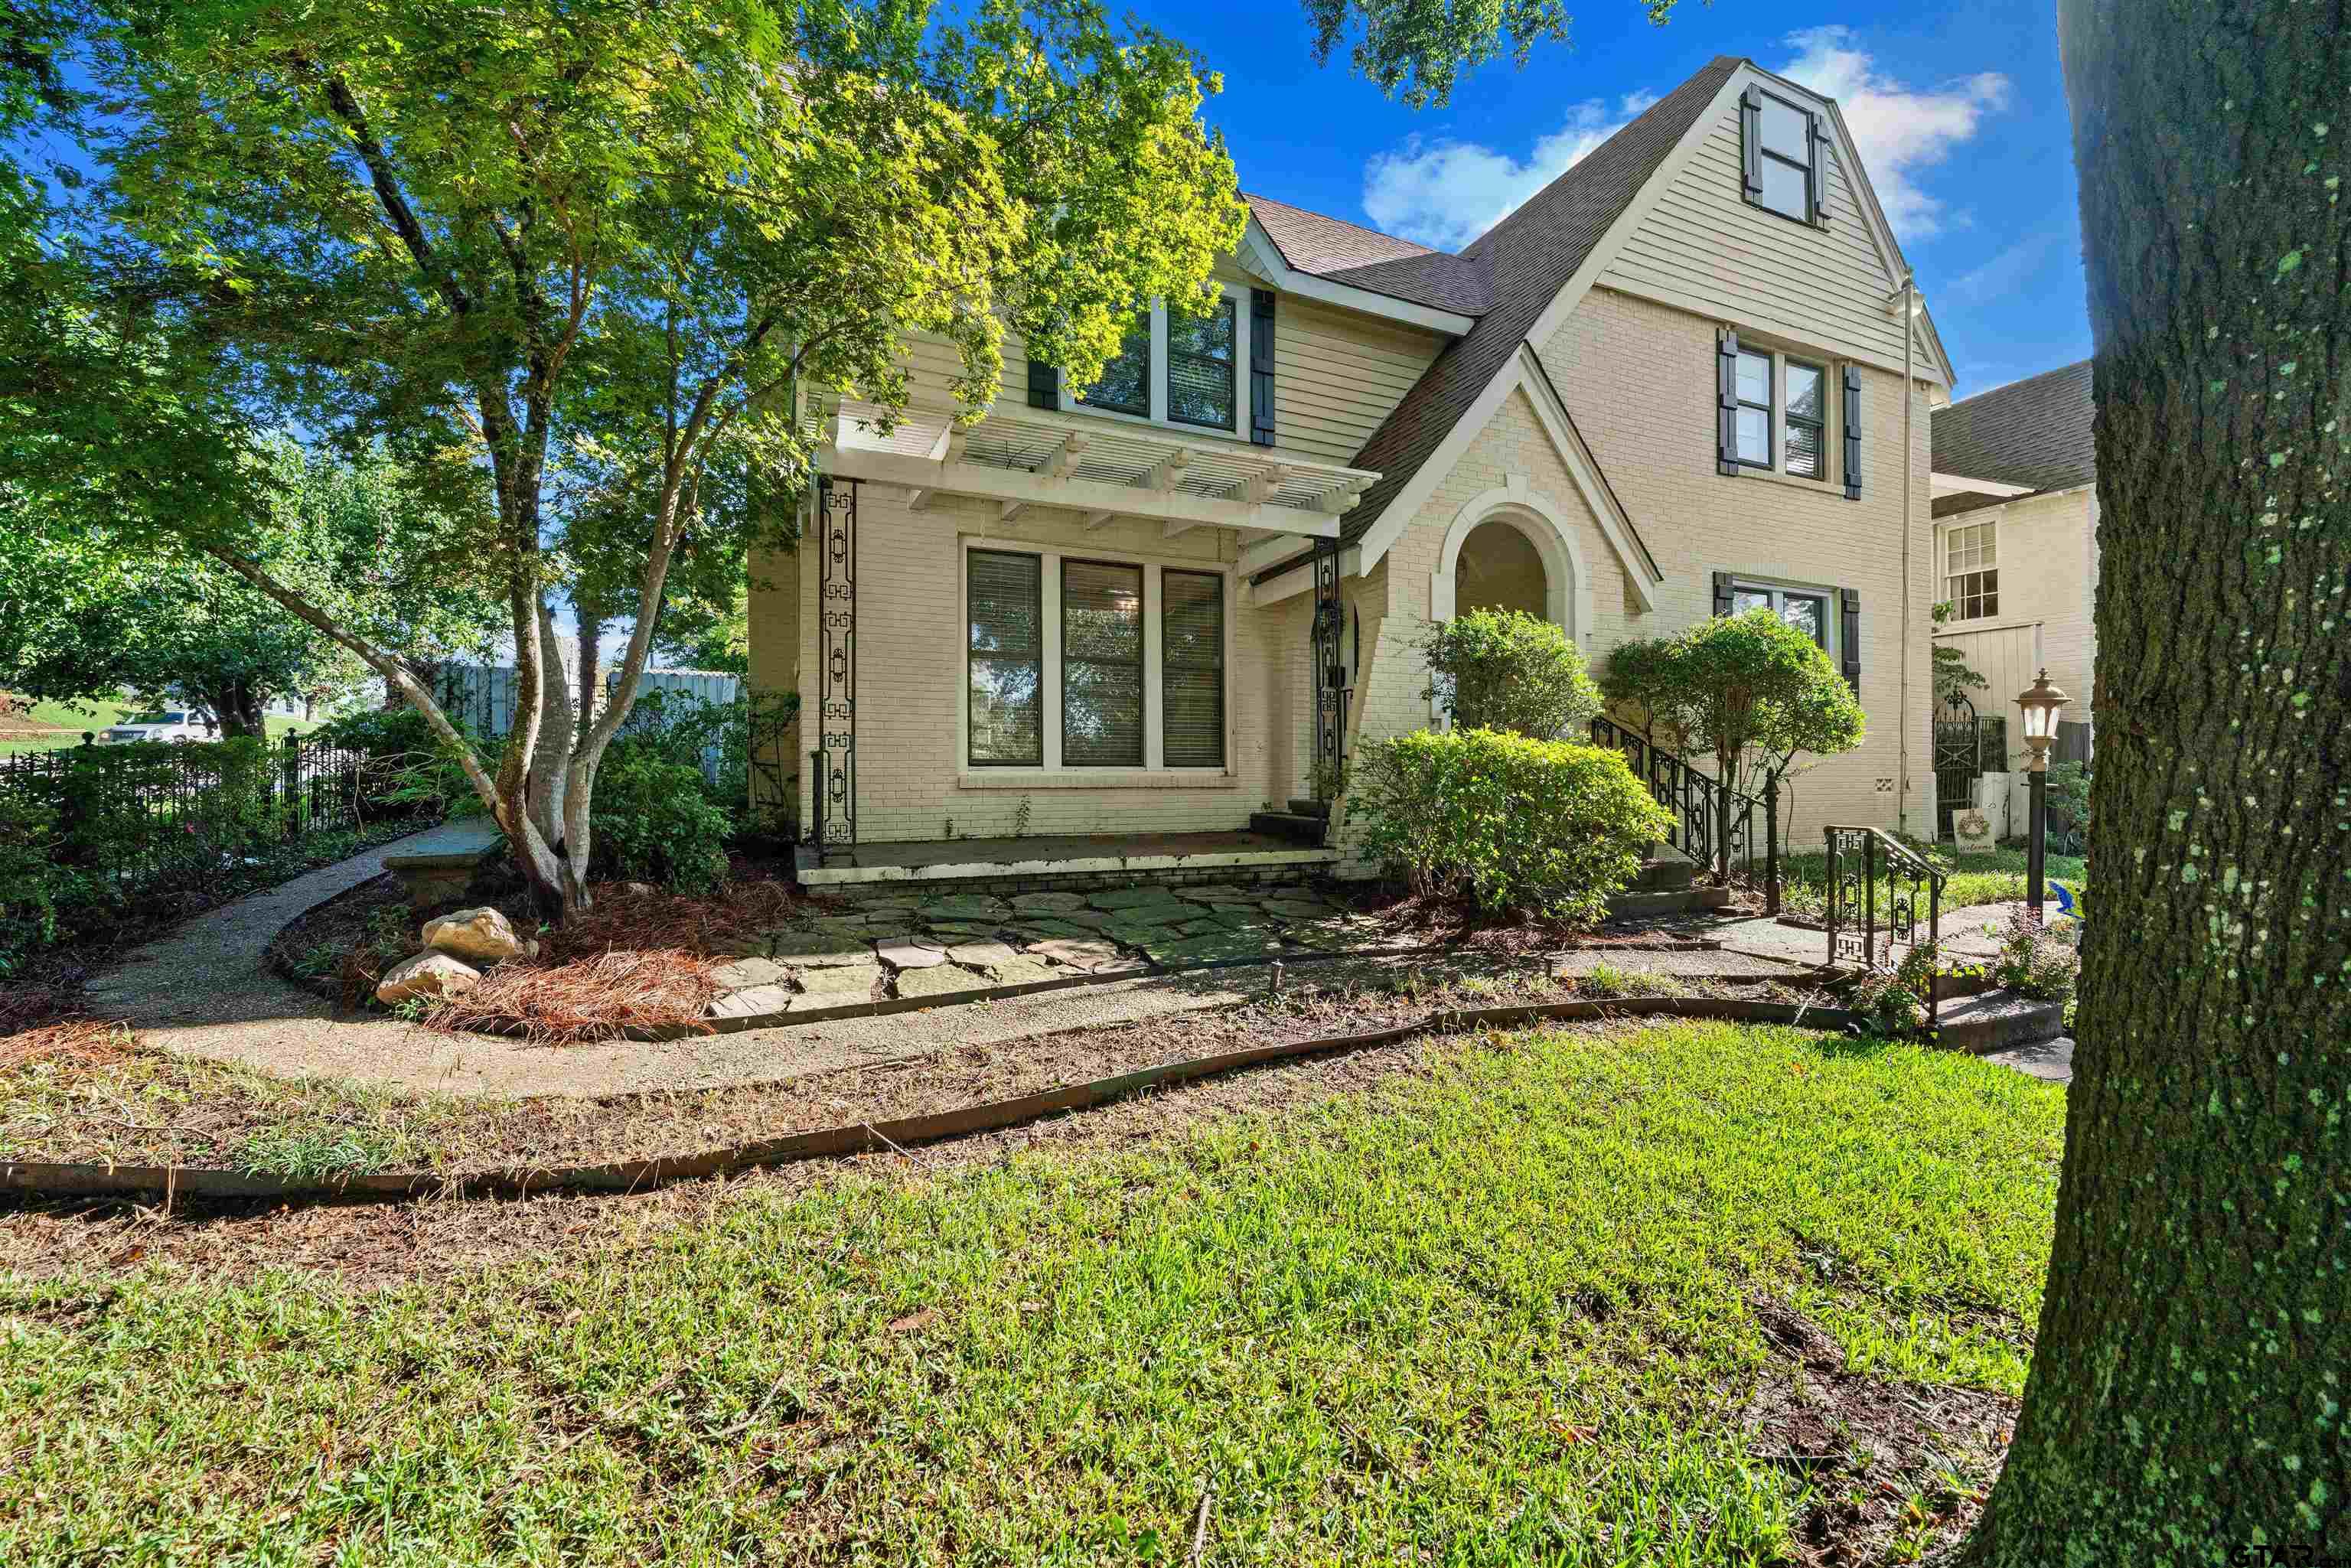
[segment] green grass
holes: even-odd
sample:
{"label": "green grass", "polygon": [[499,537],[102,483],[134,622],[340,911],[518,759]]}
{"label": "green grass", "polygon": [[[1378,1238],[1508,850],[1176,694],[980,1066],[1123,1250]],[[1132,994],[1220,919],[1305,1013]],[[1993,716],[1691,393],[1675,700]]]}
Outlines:
{"label": "green grass", "polygon": [[[1913,841],[1910,847],[1927,854],[1935,865],[1948,873],[1941,904],[1944,911],[2023,898],[2026,893],[2026,854],[2022,850],[2003,848],[1959,858],[1947,848],[1930,848]],[[1783,902],[1790,913],[1818,915],[1825,908],[1827,876],[1825,852],[1788,855],[1782,862]],[[2077,894],[2085,891],[2087,876],[2085,859],[2052,853],[2046,857],[2045,876],[2067,883]]]}
{"label": "green grass", "polygon": [[[35,705],[25,716],[0,717],[0,730],[47,724],[64,726],[54,733],[32,738],[0,739],[0,755],[33,751],[43,751],[80,745],[83,731],[98,732],[120,721],[131,709],[116,702],[78,705],[43,703]],[[325,720],[308,723],[289,716],[265,715],[265,732],[269,740],[277,740],[291,727],[308,736],[322,726]]]}
{"label": "green grass", "polygon": [[2019,1390],[2044,1275],[2061,1145],[2062,1092],[1960,1055],[1843,1044],[1791,1030],[1696,1026],[1499,1039],[1368,1095],[1228,1123],[1134,1153],[1036,1151],[930,1176],[847,1177],[795,1198],[753,1189],[643,1244],[360,1296],[308,1276],[204,1285],[166,1274],[0,1287],[0,1560],[27,1567],[72,1562],[1184,1563],[1203,1480],[1213,1486],[1209,1563],[1760,1563],[1787,1556],[1802,1480],[1751,1453],[1740,1412],[1775,1363],[1753,1311],[1767,1297],[1810,1316],[1872,1377]]}

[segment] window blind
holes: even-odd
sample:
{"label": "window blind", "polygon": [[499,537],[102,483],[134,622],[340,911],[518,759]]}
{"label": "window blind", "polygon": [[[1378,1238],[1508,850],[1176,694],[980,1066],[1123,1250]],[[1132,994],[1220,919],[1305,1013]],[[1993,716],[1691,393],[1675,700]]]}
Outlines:
{"label": "window blind", "polygon": [[1170,570],[1162,573],[1163,763],[1169,768],[1221,768],[1225,765],[1224,581],[1218,574]]}
{"label": "window blind", "polygon": [[968,662],[970,761],[976,766],[1042,766],[1042,680],[1041,560],[1037,555],[975,550],[968,554],[969,635]]}
{"label": "window blind", "polygon": [[1227,298],[1205,318],[1191,319],[1170,315],[1168,321],[1169,359],[1167,415],[1170,420],[1230,430],[1235,427],[1237,413],[1236,350],[1236,302]]}
{"label": "window blind", "polygon": [[1062,657],[1062,764],[1066,767],[1141,767],[1144,763],[1143,695],[1144,659],[1142,567],[1105,562],[1064,560],[1061,569]]}
{"label": "window blind", "polygon": [[1105,367],[1099,380],[1076,401],[1085,406],[1111,410],[1147,418],[1151,415],[1152,351],[1152,309],[1147,306],[1140,307],[1124,337],[1120,352]]}

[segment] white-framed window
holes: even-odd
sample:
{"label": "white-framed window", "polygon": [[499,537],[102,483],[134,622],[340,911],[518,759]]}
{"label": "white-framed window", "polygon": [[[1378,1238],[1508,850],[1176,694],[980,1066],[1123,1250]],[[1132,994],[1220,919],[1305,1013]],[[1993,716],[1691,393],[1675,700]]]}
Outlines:
{"label": "white-framed window", "polygon": [[1239,290],[1225,286],[1208,315],[1196,318],[1171,313],[1164,301],[1155,301],[1147,312],[1139,312],[1119,353],[1083,396],[1073,394],[1064,381],[1061,403],[1064,409],[1246,437],[1249,425],[1248,360],[1250,314]]}
{"label": "white-framed window", "polygon": [[1949,526],[1944,531],[1944,597],[1954,605],[1953,619],[1962,621],[1996,617],[1999,613],[1999,578],[1997,556],[1997,521]]}
{"label": "white-framed window", "polygon": [[1731,590],[1731,612],[1739,615],[1759,608],[1771,609],[1785,622],[1808,634],[1825,652],[1832,646],[1832,591],[1828,589],[1734,579]]}
{"label": "white-framed window", "polygon": [[1740,344],[1736,367],[1735,458],[1741,465],[1826,483],[1830,478],[1830,449],[1826,441],[1831,404],[1831,386],[1828,364],[1774,350]]}
{"label": "white-framed window", "polygon": [[962,763],[967,768],[1066,773],[1151,771],[1222,773],[1228,765],[1231,572],[1224,566],[1055,549],[1031,543],[972,539],[961,549],[967,662]]}

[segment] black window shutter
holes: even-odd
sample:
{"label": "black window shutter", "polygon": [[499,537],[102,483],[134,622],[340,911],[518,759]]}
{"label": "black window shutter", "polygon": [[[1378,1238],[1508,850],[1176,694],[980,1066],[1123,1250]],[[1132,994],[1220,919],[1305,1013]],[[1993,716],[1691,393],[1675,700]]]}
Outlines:
{"label": "black window shutter", "polygon": [[1257,445],[1270,446],[1277,444],[1275,376],[1275,296],[1273,290],[1252,287],[1250,309],[1250,441]]}
{"label": "black window shutter", "polygon": [[1843,371],[1843,474],[1845,498],[1857,501],[1862,496],[1861,424],[1861,380],[1858,367],[1848,364]]}
{"label": "black window shutter", "polygon": [[1737,445],[1738,377],[1739,342],[1735,330],[1720,329],[1718,335],[1718,473],[1736,477],[1740,472]]}
{"label": "black window shutter", "polygon": [[1762,99],[1760,89],[1751,85],[1744,89],[1741,98],[1742,159],[1744,195],[1750,202],[1761,200],[1762,192],[1761,127],[1760,119]]}
{"label": "black window shutter", "polygon": [[1060,402],[1060,376],[1056,367],[1032,357],[1028,360],[1029,406],[1039,409],[1058,409]]}
{"label": "black window shutter", "polygon": [[1734,596],[1733,573],[1719,570],[1712,573],[1713,614],[1718,617],[1727,617],[1732,613]]}
{"label": "black window shutter", "polygon": [[1861,690],[1860,595],[1856,590],[1846,588],[1839,590],[1841,613],[1840,643],[1843,674],[1857,697]]}
{"label": "black window shutter", "polygon": [[1827,137],[1822,118],[1817,112],[1808,111],[1808,149],[1810,163],[1809,216],[1814,224],[1825,224],[1827,215],[1826,187]]}

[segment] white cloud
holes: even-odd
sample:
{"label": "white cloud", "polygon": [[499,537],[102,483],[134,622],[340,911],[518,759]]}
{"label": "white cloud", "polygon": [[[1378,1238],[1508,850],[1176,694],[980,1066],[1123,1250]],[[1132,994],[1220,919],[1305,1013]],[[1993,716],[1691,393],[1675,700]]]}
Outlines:
{"label": "white cloud", "polygon": [[2070,225],[2053,225],[2026,235],[1955,280],[1951,287],[1952,293],[1963,300],[1979,301],[2011,292],[2032,278],[2071,235]]}
{"label": "white cloud", "polygon": [[1415,135],[1395,151],[1375,155],[1365,166],[1363,205],[1374,225],[1386,232],[1443,250],[1456,250],[1468,244],[1598,146],[1656,100],[1654,93],[1627,94],[1613,107],[1597,98],[1572,107],[1560,130],[1538,139],[1523,162],[1479,143],[1455,140],[1426,141]]}
{"label": "white cloud", "polygon": [[1938,233],[1948,223],[1946,203],[1922,190],[1917,177],[1976,134],[1983,116],[2006,107],[2011,84],[2001,72],[1982,72],[1924,89],[1908,87],[1882,73],[1846,26],[1825,26],[1789,34],[1784,42],[1797,52],[1781,74],[1836,100],[1887,219],[1901,238],[1920,240]]}

